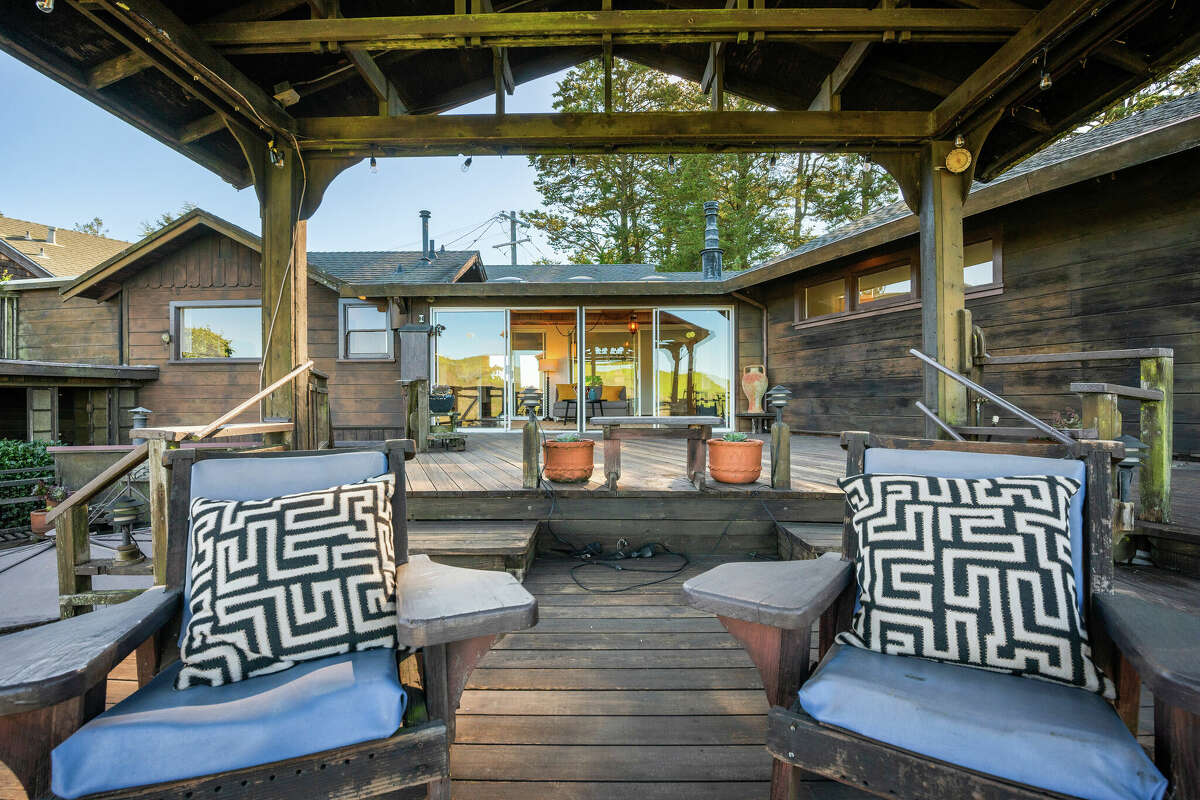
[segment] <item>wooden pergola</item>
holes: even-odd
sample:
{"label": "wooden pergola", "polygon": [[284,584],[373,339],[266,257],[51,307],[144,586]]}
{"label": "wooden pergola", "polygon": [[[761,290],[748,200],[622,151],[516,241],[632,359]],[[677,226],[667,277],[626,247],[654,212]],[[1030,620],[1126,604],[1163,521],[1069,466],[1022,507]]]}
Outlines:
{"label": "wooden pergola", "polygon": [[[468,154],[839,151],[867,153],[897,178],[906,202],[920,215],[924,351],[961,373],[967,365],[962,278],[962,203],[972,179],[988,180],[1106,106],[1200,51],[1200,4],[1155,0],[846,0],[821,5],[787,0],[628,0],[615,9],[612,0],[410,0],[402,4],[365,0],[41,0],[0,0],[0,48],[217,173],[238,188],[254,185],[261,202],[265,384],[307,360],[305,226],[333,178],[365,157]],[[616,56],[699,82],[712,97],[711,111],[684,113],[614,112],[609,81],[602,114],[505,114],[505,98],[517,84],[599,57],[609,71]],[[966,421],[964,388],[928,369],[924,401],[949,423]],[[265,401],[264,415],[304,419],[306,398],[288,388]],[[495,115],[453,115],[443,111],[494,94]],[[726,91],[769,105],[771,112],[725,111]]]}

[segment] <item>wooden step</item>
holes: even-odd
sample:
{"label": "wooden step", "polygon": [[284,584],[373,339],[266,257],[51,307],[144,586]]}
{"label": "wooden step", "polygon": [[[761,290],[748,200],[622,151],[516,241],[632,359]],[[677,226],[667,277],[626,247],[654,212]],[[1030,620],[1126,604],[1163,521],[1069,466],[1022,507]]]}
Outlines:
{"label": "wooden step", "polygon": [[458,521],[409,521],[408,526],[409,554],[426,554],[434,561],[454,566],[507,571],[522,581],[531,564],[534,554],[534,543],[539,523],[531,521],[462,520]]}
{"label": "wooden step", "polygon": [[778,526],[780,530],[779,541],[779,558],[786,560],[812,558],[828,552],[842,553],[842,543],[843,525],[839,523],[782,523]]}

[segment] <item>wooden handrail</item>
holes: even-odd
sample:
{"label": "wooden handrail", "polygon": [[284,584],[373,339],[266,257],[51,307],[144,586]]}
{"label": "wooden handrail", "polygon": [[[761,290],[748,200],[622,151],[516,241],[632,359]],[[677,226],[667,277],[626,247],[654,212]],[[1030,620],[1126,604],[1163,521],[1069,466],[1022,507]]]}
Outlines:
{"label": "wooden handrail", "polygon": [[313,367],[314,362],[310,360],[298,367],[225,413],[193,435],[195,439],[202,440],[211,434],[223,425],[239,415],[299,375]]}
{"label": "wooden handrail", "polygon": [[1173,357],[1173,348],[1142,348],[1133,349],[1084,352],[1045,353],[1004,356],[985,356],[975,358],[975,363],[988,366],[1004,365],[1116,360],[1169,357]]}
{"label": "wooden handrail", "polygon": [[1160,402],[1164,399],[1164,391],[1156,389],[1146,389],[1109,383],[1087,382],[1072,382],[1069,386],[1071,392],[1083,394],[1109,394],[1121,397],[1133,398],[1145,401]]}
{"label": "wooden handrail", "polygon": [[67,499],[50,510],[45,519],[47,523],[51,523],[69,509],[88,501],[147,459],[149,447],[148,443],[142,443],[75,492],[70,495]]}

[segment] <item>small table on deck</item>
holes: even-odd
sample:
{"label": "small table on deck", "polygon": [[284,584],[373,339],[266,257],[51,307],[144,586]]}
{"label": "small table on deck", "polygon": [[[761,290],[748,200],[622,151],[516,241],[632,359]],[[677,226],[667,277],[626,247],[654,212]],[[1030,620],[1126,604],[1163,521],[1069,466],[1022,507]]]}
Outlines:
{"label": "small table on deck", "polygon": [[620,475],[621,441],[625,439],[646,438],[684,438],[687,442],[687,459],[685,469],[688,478],[699,490],[705,487],[707,442],[712,434],[712,428],[721,424],[724,420],[715,416],[665,416],[661,417],[639,416],[616,416],[612,417],[591,417],[589,425],[603,428],[604,452],[604,470],[608,488],[615,491]]}
{"label": "small table on deck", "polygon": [[751,433],[766,433],[770,431],[771,424],[775,418],[775,414],[771,412],[740,412],[735,415],[737,419],[749,419],[751,423]]}

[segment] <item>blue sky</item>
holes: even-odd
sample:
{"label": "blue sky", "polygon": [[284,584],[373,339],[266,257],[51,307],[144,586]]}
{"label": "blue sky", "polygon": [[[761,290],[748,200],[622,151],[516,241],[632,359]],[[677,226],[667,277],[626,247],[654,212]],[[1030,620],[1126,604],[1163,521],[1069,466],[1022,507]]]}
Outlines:
{"label": "blue sky", "polygon": [[[133,241],[139,236],[140,223],[190,202],[255,232],[259,229],[257,202],[252,189],[236,190],[220,178],[6,54],[0,52],[0,128],[3,134],[4,179],[0,184],[0,215],[68,228],[97,215],[103,219],[111,237]],[[383,250],[420,248],[419,209],[431,210],[431,236],[439,243],[448,242],[503,210],[539,208],[541,199],[533,186],[534,173],[525,157],[507,157],[475,157],[470,172],[462,173],[458,158],[380,158],[378,174],[371,174],[365,161],[340,175],[326,193],[321,206],[308,225],[308,242],[310,250]],[[511,112],[549,111],[558,74],[520,85],[505,106]],[[474,244],[486,263],[507,263],[508,252],[491,246],[508,239],[507,223],[495,226]],[[543,239],[534,234],[536,246],[522,245],[518,259],[528,264],[542,253],[557,258]],[[454,113],[490,113],[495,103],[490,97],[457,109]],[[454,247],[467,247],[482,229],[458,241]]]}

